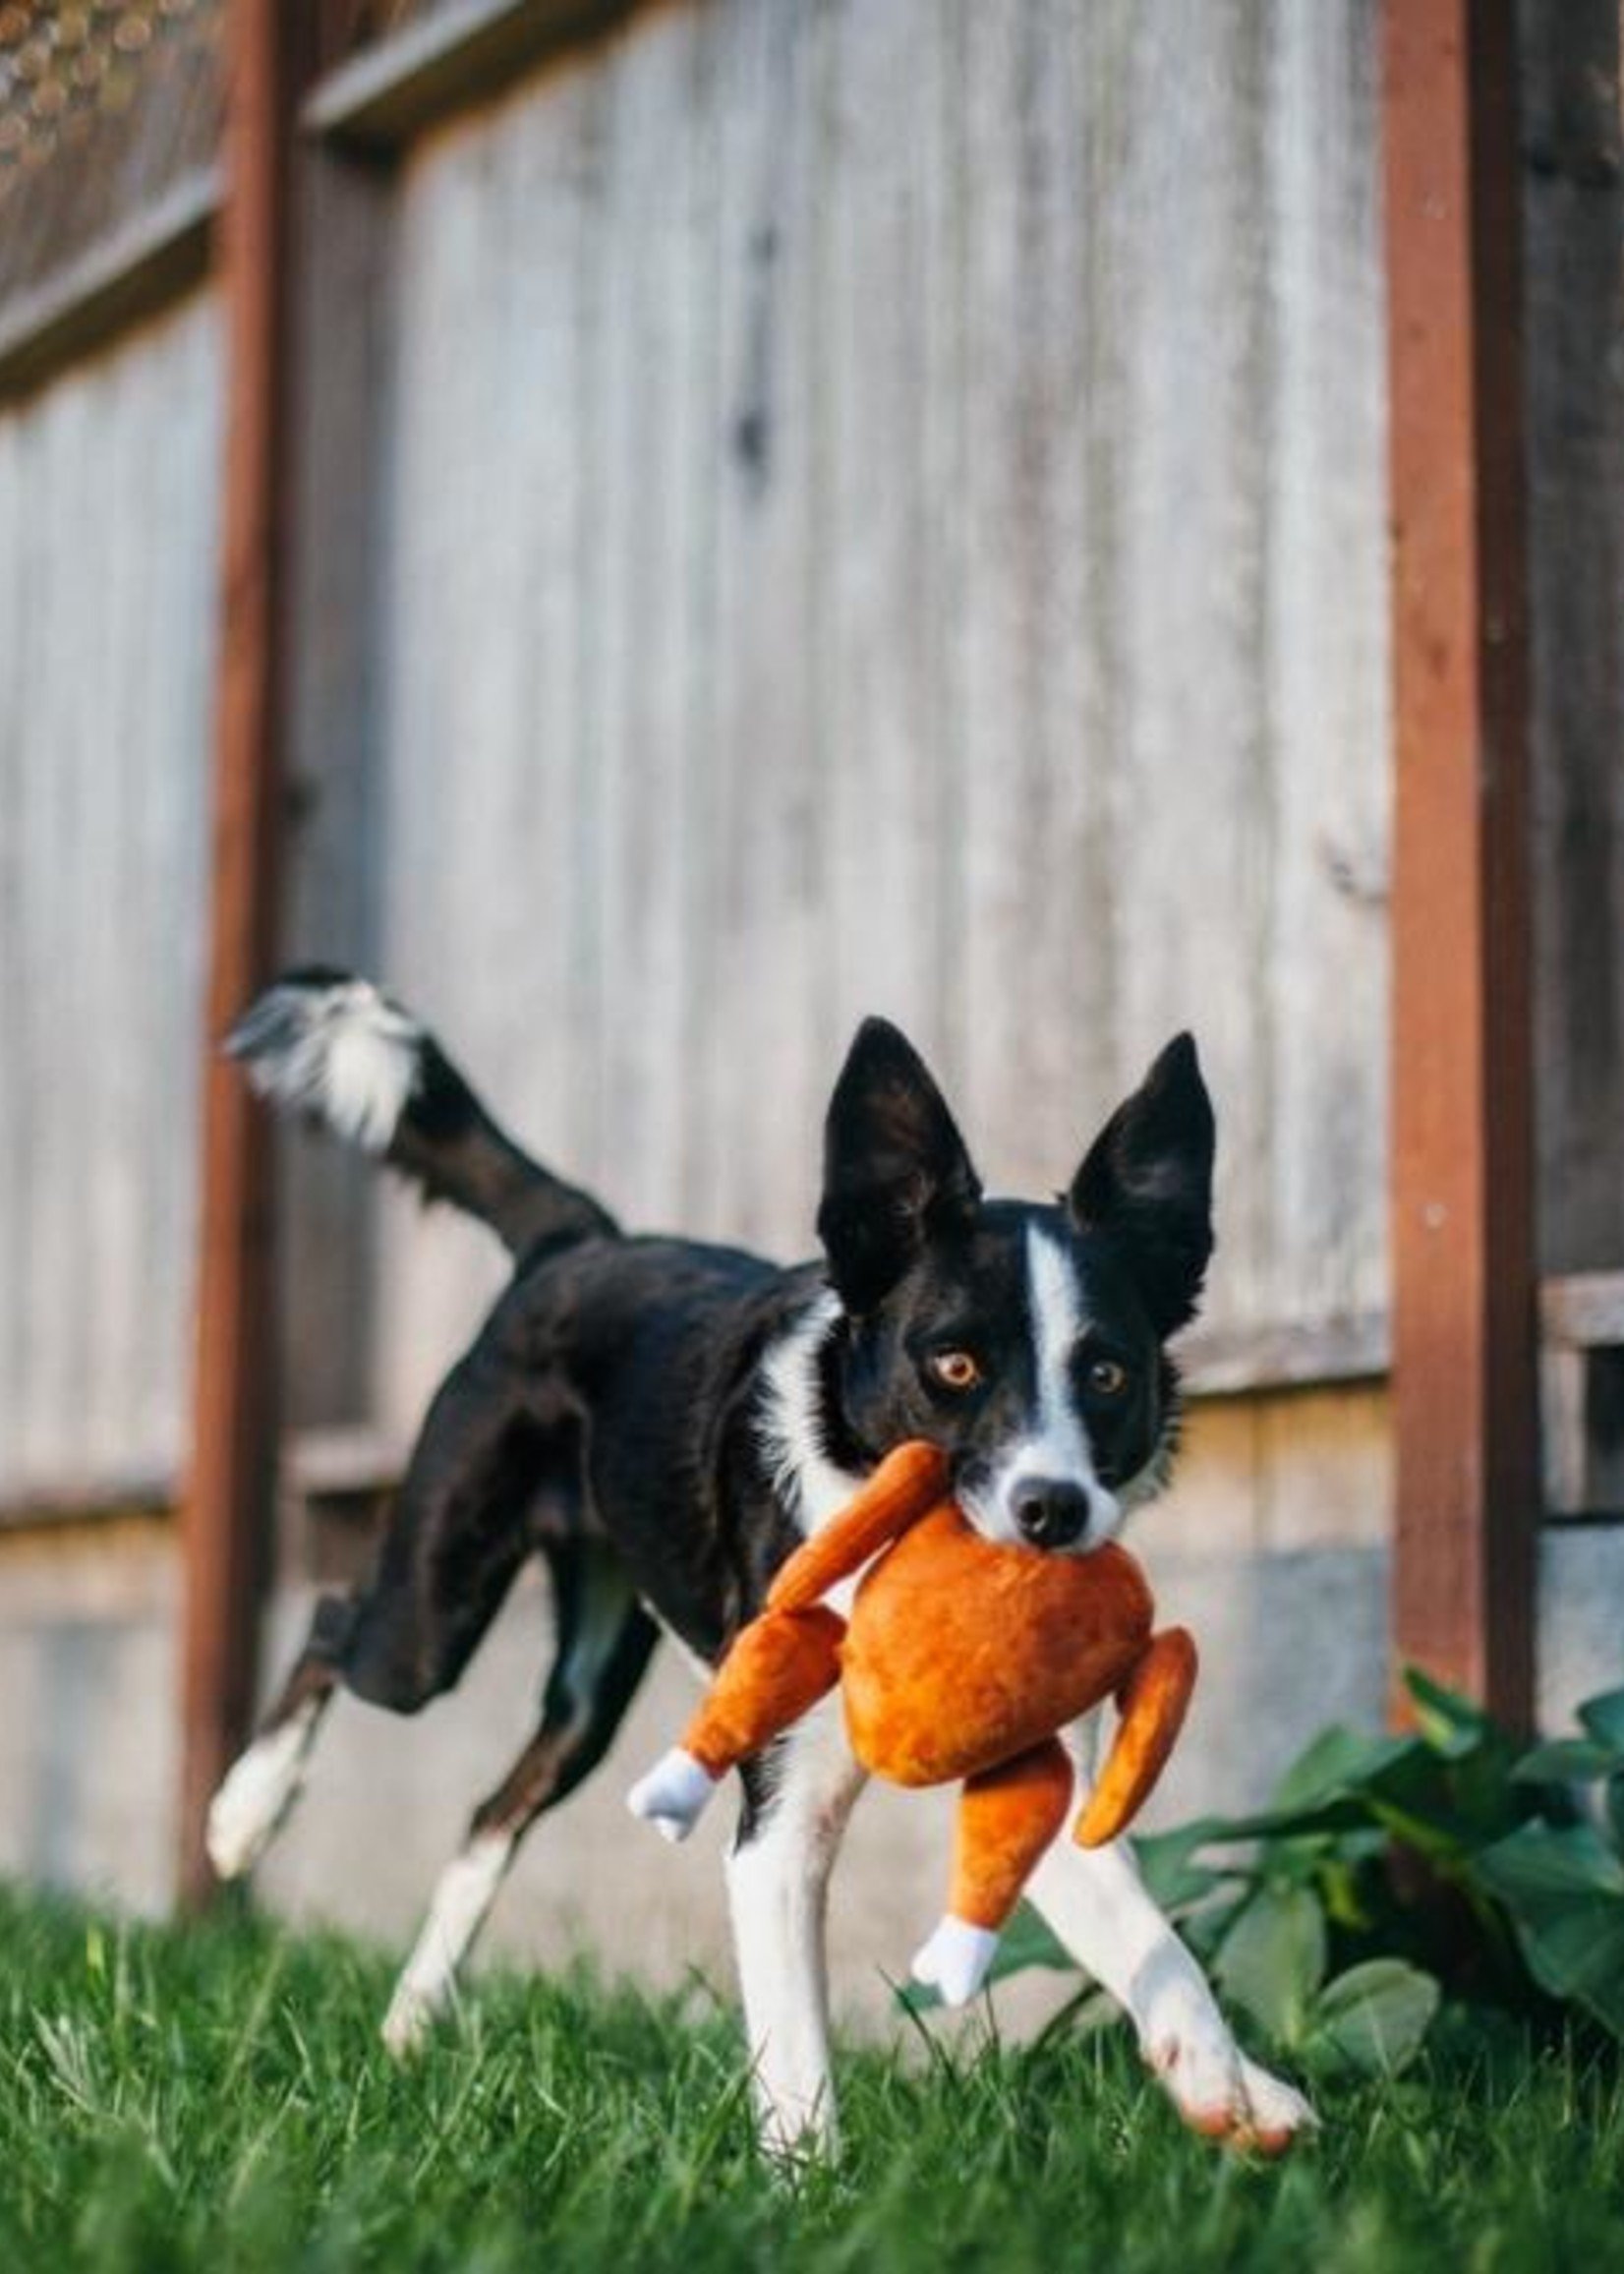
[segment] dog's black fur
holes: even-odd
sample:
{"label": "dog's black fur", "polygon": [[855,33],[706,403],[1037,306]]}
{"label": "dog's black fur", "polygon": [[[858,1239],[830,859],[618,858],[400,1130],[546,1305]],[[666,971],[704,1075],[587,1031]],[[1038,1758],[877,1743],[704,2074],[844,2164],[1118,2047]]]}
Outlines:
{"label": "dog's black fur", "polygon": [[[1065,1547],[1086,1546],[1089,1505],[1074,1478],[1027,1480],[1008,1509],[988,1504],[1002,1461],[1032,1421],[1038,1361],[1026,1257],[1035,1231],[1071,1258],[1084,1329],[1067,1361],[1097,1482],[1111,1494],[1158,1476],[1174,1429],[1175,1379],[1162,1341],[1193,1313],[1209,1254],[1213,1120],[1191,1042],[1180,1036],[1103,1131],[1056,1205],[987,1200],[951,1114],[927,1070],[897,1028],[873,1019],[858,1031],[829,1107],[820,1229],[826,1260],[787,1270],[728,1248],[624,1234],[598,1203],[532,1161],[496,1128],[432,1038],[376,991],[338,971],[307,968],[278,981],[242,1020],[230,1043],[263,1090],[345,1126],[334,1054],[357,1034],[402,1090],[384,1155],[425,1190],[484,1219],[516,1254],[514,1278],[433,1401],[371,1584],[350,1604],[324,1603],[279,1714],[337,1680],[365,1700],[409,1715],[454,1685],[527,1556],[548,1558],[559,1603],[559,1667],[542,1730],[555,1739],[518,1813],[561,1797],[605,1751],[663,1625],[710,1663],[756,1608],[805,1515],[763,1414],[763,1365],[785,1337],[828,1313],[809,1350],[811,1429],[818,1456],[855,1478],[903,1438],[924,1437],[951,1453],[956,1485],[979,1522]],[[609,1558],[621,1577],[612,1638],[600,1636],[590,1696],[568,1688],[575,1601]],[[979,1378],[969,1391],[944,1388],[931,1363],[945,1349],[971,1353]]]}
{"label": "dog's black fur", "polygon": [[[233,1768],[209,1809],[208,1850],[227,1877],[250,1868],[291,1806],[326,1705],[339,1686],[408,1715],[454,1683],[526,1556],[539,1551],[553,1576],[556,1648],[538,1728],[445,1868],[382,2028],[397,2053],[422,2042],[530,1824],[579,1782],[607,1749],[664,1626],[703,1662],[715,1662],[802,1531],[828,1518],[896,1442],[920,1435],[947,1449],[962,1508],[989,1535],[1085,1553],[1161,1483],[1176,1425],[1176,1384],[1164,1342],[1194,1312],[1211,1247],[1212,1116],[1191,1042],[1180,1036],[1105,1127],[1065,1195],[1048,1206],[987,1199],[937,1086],[901,1035],[879,1020],[859,1030],[828,1112],[821,1262],[785,1270],[730,1249],[624,1235],[599,1203],[533,1162],[496,1128],[429,1035],[373,986],[332,971],[304,971],[267,990],[232,1037],[256,1084],[282,1106],[303,1107],[488,1224],[515,1256],[513,1280],[433,1402],[370,1586],[319,1607],[306,1648],[261,1735]],[[744,1804],[726,1874],[763,2143],[778,2151],[834,2137],[822,1920],[825,1889],[861,1776],[834,1717],[813,1715],[743,1769]],[[1064,1942],[1130,2012],[1147,2057],[1189,2123],[1212,2133],[1281,2146],[1313,2119],[1305,2101],[1239,2051],[1201,1974],[1118,1843],[1087,1851],[1059,1840],[1039,1865],[1030,1892]]]}

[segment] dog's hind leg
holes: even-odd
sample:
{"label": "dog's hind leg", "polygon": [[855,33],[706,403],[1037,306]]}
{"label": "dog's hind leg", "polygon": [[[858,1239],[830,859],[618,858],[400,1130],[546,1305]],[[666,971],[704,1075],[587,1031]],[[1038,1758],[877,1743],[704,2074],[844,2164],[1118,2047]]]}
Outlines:
{"label": "dog's hind leg", "polygon": [[556,1653],[539,1727],[499,1786],[475,1811],[464,1845],[439,1876],[423,1928],[391,2000],[382,2029],[386,2045],[399,2056],[417,2049],[432,2021],[449,2002],[458,1968],[482,1926],[524,1836],[539,1816],[571,1793],[605,1754],[641,1679],[659,1632],[607,1547],[577,1539],[549,1548],[555,1602]]}
{"label": "dog's hind leg", "polygon": [[421,1433],[372,1581],[349,1599],[326,1597],[318,1606],[304,1651],[255,1740],[229,1772],[210,1806],[205,1840],[215,1872],[224,1880],[242,1876],[260,1859],[296,1800],[319,1727],[337,1686],[396,1713],[412,1714],[454,1684],[533,1545],[525,1516],[536,1487],[539,1454],[536,1433],[523,1404],[523,1382],[477,1344],[441,1385]]}
{"label": "dog's hind leg", "polygon": [[791,2158],[797,2151],[832,2152],[838,2139],[828,2033],[825,1929],[828,1881],[864,1774],[849,1749],[840,1712],[828,1702],[802,1720],[767,1753],[742,1765],[746,1804],[727,1867],[727,1889],[750,2055],[759,2138],[770,2155]]}
{"label": "dog's hind leg", "polygon": [[333,1693],[342,1676],[343,1654],[355,1615],[355,1604],[335,1596],[319,1602],[306,1644],[274,1705],[265,1716],[253,1742],[236,1761],[209,1805],[205,1835],[207,1852],[217,1877],[228,1882],[248,1872],[263,1853],[293,1806],[302,1785],[305,1767]]}

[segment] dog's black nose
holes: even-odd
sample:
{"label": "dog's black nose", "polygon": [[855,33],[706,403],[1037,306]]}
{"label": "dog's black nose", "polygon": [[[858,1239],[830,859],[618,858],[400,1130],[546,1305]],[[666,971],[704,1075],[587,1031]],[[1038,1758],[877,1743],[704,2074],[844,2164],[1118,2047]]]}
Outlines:
{"label": "dog's black nose", "polygon": [[1073,1545],[1082,1537],[1088,1521],[1089,1507],[1086,1491],[1079,1485],[1048,1479],[1031,1479],[1016,1487],[1013,1500],[1014,1519],[1023,1536],[1035,1545],[1048,1549]]}

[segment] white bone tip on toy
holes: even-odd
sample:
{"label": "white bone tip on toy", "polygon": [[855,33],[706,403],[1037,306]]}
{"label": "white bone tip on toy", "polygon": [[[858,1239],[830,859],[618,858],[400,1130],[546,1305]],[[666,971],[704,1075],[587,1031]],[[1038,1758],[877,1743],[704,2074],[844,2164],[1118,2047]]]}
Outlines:
{"label": "white bone tip on toy", "polygon": [[947,1914],[914,1956],[910,1968],[914,1980],[936,1989],[947,2006],[961,2006],[975,1996],[984,1983],[1000,1939],[998,1933]]}
{"label": "white bone tip on toy", "polygon": [[684,1748],[673,1747],[634,1785],[627,1796],[627,1807],[634,1816],[651,1823],[670,1842],[685,1840],[717,1786],[717,1780]]}

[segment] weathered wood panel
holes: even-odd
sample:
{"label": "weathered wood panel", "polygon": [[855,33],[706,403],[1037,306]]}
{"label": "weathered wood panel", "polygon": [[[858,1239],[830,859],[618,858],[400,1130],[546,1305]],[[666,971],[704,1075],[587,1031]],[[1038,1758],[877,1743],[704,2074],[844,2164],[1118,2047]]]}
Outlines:
{"label": "weathered wood panel", "polygon": [[[1213,1322],[1233,1329],[1378,1312],[1384,1282],[1386,699],[1381,301],[1376,246],[1372,0],[1304,10],[1232,1],[714,3],[658,10],[418,146],[399,188],[377,648],[379,953],[520,1129],[634,1219],[807,1249],[822,1099],[855,1019],[885,1008],[941,1063],[995,1187],[1054,1190],[1099,1119],[1178,1024],[1200,1035],[1225,1133]],[[462,1231],[399,1221],[383,1241],[378,1382],[403,1427],[498,1269]]]}
{"label": "weathered wood panel", "polygon": [[1522,6],[1526,359],[1528,395],[1537,958],[1536,1032],[1539,1151],[1539,1264],[1546,1273],[1624,1265],[1624,157],[1618,0],[1573,0],[1561,10]]}
{"label": "weathered wood panel", "polygon": [[0,419],[0,1496],[94,1489],[176,1469],[181,1455],[190,1344],[207,735],[219,361],[211,305],[199,298]]}
{"label": "weathered wood panel", "polygon": [[[381,720],[373,594],[380,581],[388,544],[387,500],[379,475],[383,439],[380,395],[387,382],[389,195],[376,171],[318,156],[302,170],[296,335],[301,343],[293,525],[292,642],[287,763],[291,793],[284,840],[286,944],[290,960],[320,959],[365,971],[377,962],[376,869],[368,851],[377,838]],[[283,1148],[279,1238],[282,1280],[282,1381],[288,1421],[298,1429],[342,1424],[367,1411],[376,1217],[369,1203],[377,1180],[373,1165],[344,1146],[306,1143],[294,1135]]]}
{"label": "weathered wood panel", "polygon": [[[613,131],[612,85],[581,71],[548,83],[547,134],[526,133],[528,104],[511,104],[481,130],[447,137],[440,164],[408,177],[396,221],[398,348],[386,467],[388,539],[382,568],[378,917],[382,967],[444,1029],[473,1075],[541,1147],[561,1158],[598,1158],[609,1136],[605,1109],[618,1044],[608,998],[606,874],[618,847],[607,827],[626,684],[598,666],[621,606],[622,534],[603,511],[600,473],[615,412],[615,367],[641,345],[625,338],[627,286],[595,258],[589,219],[607,228],[605,144]],[[500,1275],[496,1259],[442,1218],[382,1242],[378,1359],[387,1417],[411,1419],[440,1363]],[[506,1002],[497,1023],[467,1016],[478,968]]]}

